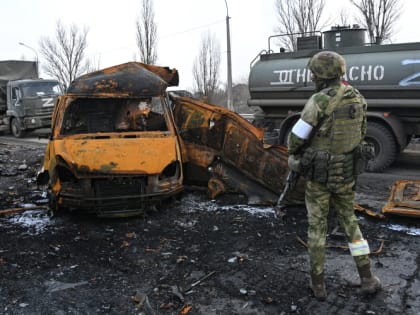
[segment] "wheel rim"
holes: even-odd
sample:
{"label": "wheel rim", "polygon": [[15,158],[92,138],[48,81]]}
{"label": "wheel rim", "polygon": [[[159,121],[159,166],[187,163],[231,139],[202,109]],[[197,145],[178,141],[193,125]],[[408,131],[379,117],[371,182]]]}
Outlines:
{"label": "wheel rim", "polygon": [[367,138],[366,136],[365,141],[373,145],[374,146],[375,154],[375,158],[374,158],[375,160],[381,151],[381,147],[379,143],[376,139],[368,137]]}

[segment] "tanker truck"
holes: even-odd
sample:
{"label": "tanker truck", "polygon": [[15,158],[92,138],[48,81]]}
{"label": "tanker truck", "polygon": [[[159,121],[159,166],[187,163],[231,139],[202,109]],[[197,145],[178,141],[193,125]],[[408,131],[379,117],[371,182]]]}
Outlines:
{"label": "tanker truck", "polygon": [[55,80],[47,80],[38,78],[38,68],[37,62],[16,60],[8,60],[6,61],[0,61],[0,132],[10,132],[16,137],[23,137],[26,131],[50,127],[53,108],[58,95],[62,94],[62,89],[60,83]]}
{"label": "tanker truck", "polygon": [[408,144],[411,138],[420,136],[420,43],[410,43],[379,45],[366,43],[366,30],[355,26],[336,26],[322,33],[303,34],[297,38],[297,51],[287,52],[283,49],[276,53],[271,50],[271,43],[278,35],[270,36],[268,43],[268,50],[263,50],[251,63],[249,82],[250,97],[248,101],[249,106],[258,108],[255,117],[255,125],[265,128],[267,141],[276,144],[287,144],[287,136],[294,124],[299,118],[302,109],[307,100],[314,92],[314,86],[311,80],[311,74],[307,66],[309,59],[315,54],[323,49],[336,51],[346,59],[347,69],[344,79],[359,90],[367,100],[368,106],[367,118],[368,126],[366,140],[375,146],[375,159],[367,165],[369,171],[380,172],[393,163],[398,155]]}

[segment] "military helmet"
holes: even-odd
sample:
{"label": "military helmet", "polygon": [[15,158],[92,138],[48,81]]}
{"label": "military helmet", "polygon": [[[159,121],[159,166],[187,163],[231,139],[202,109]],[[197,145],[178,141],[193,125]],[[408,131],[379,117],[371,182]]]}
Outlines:
{"label": "military helmet", "polygon": [[344,75],[346,70],[346,63],[343,57],[339,54],[335,52],[331,51],[323,51],[316,54],[310,59],[308,64],[309,68],[315,76],[321,79],[331,79],[338,78]]}

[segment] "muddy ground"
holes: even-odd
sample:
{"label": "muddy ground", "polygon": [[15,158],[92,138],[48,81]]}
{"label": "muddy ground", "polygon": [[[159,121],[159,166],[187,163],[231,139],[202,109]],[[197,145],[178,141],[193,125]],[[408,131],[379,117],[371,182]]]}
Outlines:
{"label": "muddy ground", "polygon": [[[271,208],[246,207],[243,196],[229,195],[215,201],[208,200],[205,190],[187,187],[181,199],[164,205],[157,211],[151,212],[140,218],[106,220],[71,214],[49,217],[45,210],[37,209],[17,214],[0,217],[0,314],[230,314],[420,314],[420,278],[419,274],[420,220],[391,217],[381,220],[358,213],[361,227],[373,251],[380,251],[371,257],[374,269],[383,282],[384,289],[376,295],[363,298],[349,282],[357,279],[355,268],[340,230],[334,232],[335,218],[332,212],[329,230],[326,270],[327,302],[318,302],[312,297],[308,285],[308,264],[305,245],[307,224],[304,207],[289,208],[281,221],[274,216]],[[43,156],[43,145],[26,143],[17,145],[0,139],[0,209],[46,205],[45,194],[33,182]],[[358,202],[377,211],[386,203],[392,181],[401,178],[420,179],[420,152],[410,151],[384,174],[367,174],[360,176],[358,184]]]}

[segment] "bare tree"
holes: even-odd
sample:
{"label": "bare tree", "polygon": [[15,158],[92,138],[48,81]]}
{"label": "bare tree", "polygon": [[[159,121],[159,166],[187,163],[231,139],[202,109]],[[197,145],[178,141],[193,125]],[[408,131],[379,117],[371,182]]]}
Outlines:
{"label": "bare tree", "polygon": [[142,0],[142,4],[140,16],[137,18],[136,23],[137,45],[140,53],[140,61],[146,64],[155,64],[157,60],[157,25],[154,19],[155,15],[154,13],[153,0]]}
{"label": "bare tree", "polygon": [[349,18],[349,16],[347,10],[343,9],[342,9],[339,14],[338,21],[339,21],[339,25],[344,26],[350,25]]}
{"label": "bare tree", "polygon": [[216,37],[208,32],[203,35],[201,41],[201,47],[198,56],[197,56],[193,66],[193,75],[196,92],[202,97],[206,97],[209,102],[213,101],[219,86],[220,62],[221,61],[220,44],[216,39]]}
{"label": "bare tree", "polygon": [[278,38],[280,42],[285,48],[291,51],[296,50],[296,40],[297,36],[296,33],[311,33],[319,30],[321,17],[325,6],[325,0],[276,0],[275,5],[278,23],[274,30],[280,34],[289,34]]}
{"label": "bare tree", "polygon": [[350,0],[353,5],[358,9],[362,16],[359,19],[359,23],[367,29],[371,43],[381,44],[382,42],[391,38],[395,24],[401,14],[401,0]]}
{"label": "bare tree", "polygon": [[94,56],[87,60],[86,65],[86,72],[92,72],[97,71],[101,69],[101,60],[100,56]]}
{"label": "bare tree", "polygon": [[74,79],[88,70],[89,60],[85,57],[85,52],[87,45],[88,28],[86,27],[81,31],[76,25],[72,25],[69,29],[65,28],[59,20],[56,24],[55,38],[41,37],[39,44],[40,46],[40,51],[45,60],[45,64],[43,67],[44,72],[62,83],[66,89]]}

